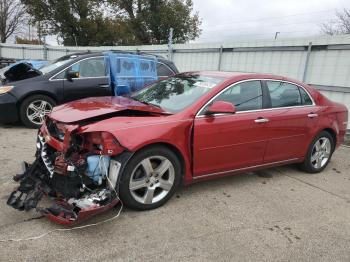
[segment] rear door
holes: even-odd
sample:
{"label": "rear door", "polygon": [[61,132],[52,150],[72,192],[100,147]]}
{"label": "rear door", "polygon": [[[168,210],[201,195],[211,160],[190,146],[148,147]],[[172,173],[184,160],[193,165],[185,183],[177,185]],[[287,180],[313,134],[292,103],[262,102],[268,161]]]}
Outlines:
{"label": "rear door", "polygon": [[[212,100],[199,114],[195,119],[194,128],[194,176],[212,175],[229,172],[233,170],[262,164],[266,143],[266,137],[264,131],[264,113],[261,109],[263,108],[263,92],[260,80],[254,80],[235,84],[227,89]],[[235,105],[237,112],[234,114],[205,115],[206,108],[214,101],[224,101],[229,102]]]}
{"label": "rear door", "polygon": [[266,163],[290,160],[303,157],[307,149],[310,139],[313,133],[313,128],[311,128],[317,124],[317,115],[318,107],[314,105],[313,101],[309,95],[303,88],[288,82],[278,81],[270,81],[266,81],[266,86],[269,94],[271,110],[266,110],[266,117],[268,120],[265,131],[268,139],[264,161]]}
{"label": "rear door", "polygon": [[85,58],[69,67],[65,72],[72,71],[79,72],[79,77],[70,80],[66,79],[64,81],[64,98],[65,102],[88,97],[99,96],[111,96],[112,94],[111,90],[109,86],[109,83],[103,55],[98,57]]}

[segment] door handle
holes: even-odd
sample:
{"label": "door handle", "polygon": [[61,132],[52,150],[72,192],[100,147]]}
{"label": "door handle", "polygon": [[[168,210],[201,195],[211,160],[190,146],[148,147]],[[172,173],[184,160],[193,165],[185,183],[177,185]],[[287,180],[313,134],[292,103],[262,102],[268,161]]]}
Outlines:
{"label": "door handle", "polygon": [[100,84],[99,87],[102,88],[109,88],[109,84]]}
{"label": "door handle", "polygon": [[269,119],[261,117],[258,118],[253,121],[256,123],[264,123],[269,122]]}
{"label": "door handle", "polygon": [[314,113],[309,113],[307,116],[310,118],[314,118],[318,117],[318,114]]}

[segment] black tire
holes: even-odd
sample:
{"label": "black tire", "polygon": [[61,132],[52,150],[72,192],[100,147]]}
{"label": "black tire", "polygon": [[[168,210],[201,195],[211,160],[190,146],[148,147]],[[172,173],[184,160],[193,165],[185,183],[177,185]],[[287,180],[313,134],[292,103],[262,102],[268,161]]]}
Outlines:
{"label": "black tire", "polygon": [[[124,170],[119,186],[120,198],[126,207],[136,210],[148,210],[157,208],[161,206],[167,202],[173,195],[180,183],[181,179],[181,174],[182,170],[180,162],[178,158],[174,152],[167,148],[162,146],[153,146],[140,151],[136,153],[128,163]],[[141,203],[135,199],[133,195],[129,186],[134,169],[140,165],[142,161],[149,158],[155,157],[160,156],[165,158],[170,161],[174,169],[174,181],[172,186],[165,197],[157,202],[149,204]],[[146,187],[140,190],[148,190]]]}
{"label": "black tire", "polygon": [[[305,158],[303,164],[302,162],[299,166],[302,170],[307,172],[310,173],[318,173],[324,170],[327,166],[329,162],[330,161],[335,148],[335,142],[333,137],[330,133],[326,131],[323,131],[320,133],[314,138],[309,147]],[[317,142],[318,141],[323,138],[325,138],[329,139],[331,148],[330,150],[330,154],[327,161],[326,161],[324,165],[319,168],[315,168],[313,164],[312,163],[312,155],[314,151],[314,147]]]}
{"label": "black tire", "polygon": [[37,94],[39,95],[34,95],[27,98],[22,102],[19,108],[19,112],[20,118],[22,122],[26,127],[31,128],[38,128],[42,125],[34,122],[36,122],[34,119],[32,122],[31,118],[30,120],[27,114],[28,107],[34,102],[39,101],[43,101],[49,104],[52,109],[56,104],[55,100],[54,100],[50,97],[45,95]]}

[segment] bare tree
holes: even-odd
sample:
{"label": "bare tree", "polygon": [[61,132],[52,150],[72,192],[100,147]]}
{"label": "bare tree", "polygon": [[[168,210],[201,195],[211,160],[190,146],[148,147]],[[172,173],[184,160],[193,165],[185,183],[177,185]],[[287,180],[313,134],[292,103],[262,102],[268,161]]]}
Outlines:
{"label": "bare tree", "polygon": [[344,9],[343,11],[337,12],[336,13],[336,18],[325,23],[321,25],[321,31],[326,34],[330,35],[343,34],[350,34],[350,9]]}
{"label": "bare tree", "polygon": [[19,32],[21,25],[23,25],[26,18],[26,12],[24,7],[20,1],[21,0],[0,0],[0,39],[1,43],[5,43],[6,41],[10,36]]}

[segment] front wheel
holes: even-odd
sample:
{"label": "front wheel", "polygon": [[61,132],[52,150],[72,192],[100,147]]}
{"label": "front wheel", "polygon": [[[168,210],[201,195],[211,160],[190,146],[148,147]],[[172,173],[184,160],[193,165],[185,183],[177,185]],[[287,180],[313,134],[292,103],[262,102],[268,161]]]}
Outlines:
{"label": "front wheel", "polygon": [[57,103],[51,98],[47,96],[43,95],[34,95],[25,99],[21,104],[19,110],[21,122],[27,127],[32,128],[39,128],[43,123],[47,115],[51,113],[52,109]]}
{"label": "front wheel", "polygon": [[334,140],[330,133],[326,131],[322,131],[313,141],[310,146],[304,161],[301,165],[301,168],[307,172],[312,173],[316,173],[320,172],[325,169],[328,164],[330,160],[335,147]]}
{"label": "front wheel", "polygon": [[137,210],[147,210],[156,208],[162,205],[169,200],[180,183],[181,177],[181,164],[174,152],[165,147],[156,146],[143,150],[135,154],[126,167],[120,182],[120,198],[127,207]]}

